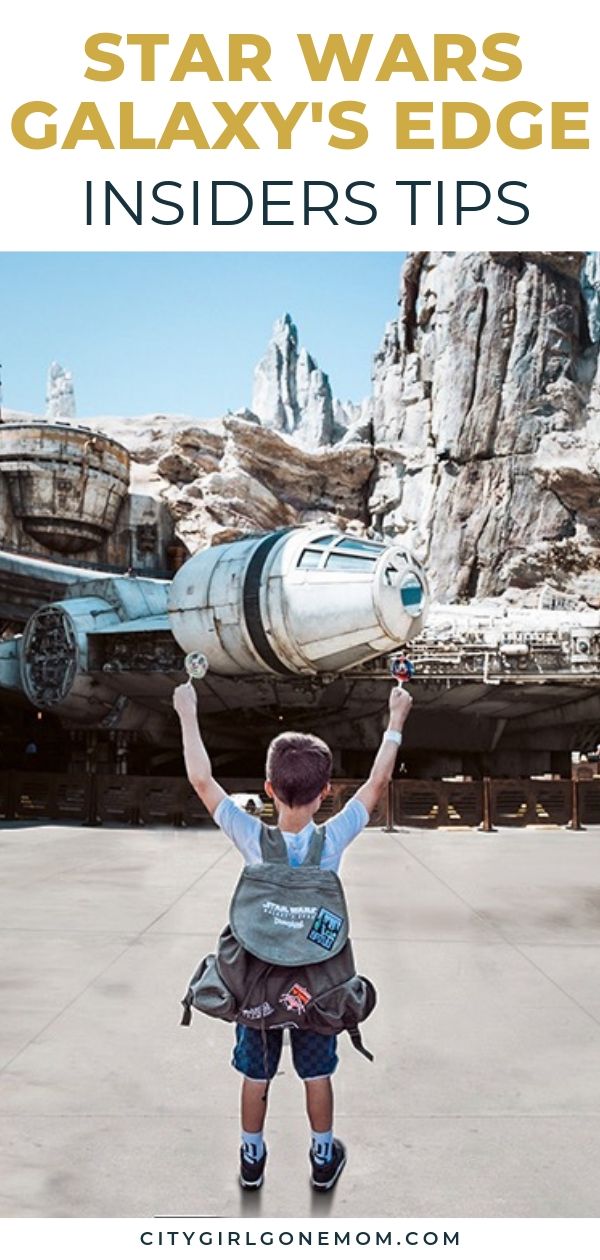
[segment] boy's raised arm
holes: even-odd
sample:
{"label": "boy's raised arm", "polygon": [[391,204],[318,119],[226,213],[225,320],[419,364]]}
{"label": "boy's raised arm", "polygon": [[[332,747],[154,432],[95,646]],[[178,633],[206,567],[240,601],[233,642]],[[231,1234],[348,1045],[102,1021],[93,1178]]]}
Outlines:
{"label": "boy's raised arm", "polygon": [[173,705],[180,719],[182,735],[184,758],[188,780],[210,813],[214,814],[217,807],[227,794],[213,776],[209,756],[202,740],[198,724],[197,705],[197,695],[192,682],[188,681],[175,689],[173,696]]}
{"label": "boy's raised arm", "polygon": [[361,801],[370,814],[374,809],[382,793],[390,782],[394,769],[400,741],[395,739],[393,733],[391,738],[386,738],[388,733],[401,732],[409,714],[413,701],[402,685],[398,684],[392,690],[389,699],[389,722],[373,764],[369,778],[354,796]]}

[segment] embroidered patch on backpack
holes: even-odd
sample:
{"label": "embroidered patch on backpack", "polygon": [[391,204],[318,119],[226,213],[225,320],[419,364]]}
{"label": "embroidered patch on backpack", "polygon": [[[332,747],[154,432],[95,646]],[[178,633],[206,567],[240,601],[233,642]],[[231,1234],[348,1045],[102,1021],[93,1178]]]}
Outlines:
{"label": "embroidered patch on backpack", "polygon": [[263,1018],[266,1018],[274,1013],[274,1008],[266,1001],[261,1004],[254,1007],[242,1009],[241,1014],[244,1018],[252,1020],[259,1020]]}
{"label": "embroidered patch on backpack", "polygon": [[321,906],[310,928],[307,939],[328,951],[332,949],[343,926],[344,919]]}
{"label": "embroidered patch on backpack", "polygon": [[292,1011],[303,1016],[306,1005],[311,1001],[311,995],[309,991],[297,983],[291,987],[289,991],[282,994],[279,1000],[281,1004],[285,1007],[287,1011]]}

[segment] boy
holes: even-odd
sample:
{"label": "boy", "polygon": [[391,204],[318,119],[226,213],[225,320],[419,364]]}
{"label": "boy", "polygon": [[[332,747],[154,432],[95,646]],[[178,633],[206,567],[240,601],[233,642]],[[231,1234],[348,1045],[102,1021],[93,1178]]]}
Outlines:
{"label": "boy", "polygon": [[[306,856],[313,830],[313,819],[329,791],[333,757],[327,745],[315,736],[286,731],[272,740],[267,753],[265,790],[273,801],[291,866],[299,866]],[[293,1028],[290,1032],[294,1068],[306,1086],[306,1107],[311,1129],[311,1182],[314,1188],[326,1192],[334,1186],[347,1160],[344,1144],[333,1136],[333,1094],[330,1077],[337,1066],[336,1037]],[[173,703],[181,722],[184,756],[188,779],[219,827],[232,839],[247,864],[261,863],[260,820],[241,809],[214,779],[208,754],[198,729],[197,696],[191,681],[175,688]],[[268,1030],[268,1078],[267,1082],[260,1031],[237,1024],[233,1065],[243,1076],[241,1096],[241,1124],[242,1130],[240,1184],[245,1189],[258,1189],[262,1184],[267,1152],[263,1138],[269,1083],[276,1073],[282,1046],[282,1029]],[[344,848],[361,832],[391,778],[404,724],[413,700],[398,683],[389,698],[389,722],[368,779],[339,813],[328,820],[321,867],[337,871]]]}

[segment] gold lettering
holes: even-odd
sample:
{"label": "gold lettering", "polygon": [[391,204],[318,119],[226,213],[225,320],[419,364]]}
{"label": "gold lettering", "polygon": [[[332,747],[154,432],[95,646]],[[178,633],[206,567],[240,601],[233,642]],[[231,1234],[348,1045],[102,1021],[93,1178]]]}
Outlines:
{"label": "gold lettering", "polygon": [[[465,149],[478,147],[486,141],[489,136],[491,127],[490,119],[486,110],[478,104],[463,102],[445,102],[442,119],[442,148],[447,149]],[[469,137],[457,136],[457,123],[459,115],[466,115],[475,120],[475,130]]]}
{"label": "gold lettering", "polygon": [[101,149],[114,149],[114,145],[97,106],[94,102],[82,102],[78,108],[62,145],[62,149],[74,149],[80,141],[94,141],[98,143]]}
{"label": "gold lettering", "polygon": [[104,70],[93,69],[89,65],[84,73],[86,78],[99,81],[110,81],[118,79],[124,72],[124,61],[119,55],[103,49],[102,44],[111,44],[119,46],[121,42],[121,36],[115,33],[104,32],[95,34],[89,37],[85,44],[85,53],[92,60],[104,65],[108,68]]}
{"label": "gold lettering", "polygon": [[[242,80],[244,70],[248,69],[257,81],[270,81],[270,77],[264,68],[271,55],[271,45],[265,37],[255,34],[238,34],[230,36],[229,75],[229,80],[233,82]],[[253,52],[245,51],[246,48],[254,48]]]}
{"label": "gold lettering", "polygon": [[522,61],[517,55],[501,50],[500,45],[507,44],[515,46],[519,43],[520,37],[509,32],[499,32],[485,38],[482,45],[483,53],[489,60],[504,64],[505,70],[494,70],[487,66],[483,73],[483,78],[498,81],[507,81],[517,78],[522,70]]}
{"label": "gold lettering", "polygon": [[586,131],[587,119],[569,116],[572,110],[582,114],[587,114],[589,106],[587,102],[552,102],[552,147],[556,149],[589,149],[589,141],[588,137],[569,137],[567,133],[571,131]]}
{"label": "gold lettering", "polygon": [[256,108],[256,102],[245,102],[237,112],[226,102],[215,101],[214,106],[224,120],[227,125],[212,147],[218,150],[228,148],[233,139],[238,139],[245,149],[256,149],[260,147],[245,127],[244,124]]}
{"label": "gold lettering", "polygon": [[[477,54],[477,47],[474,41],[468,36],[459,34],[442,34],[434,36],[434,81],[447,81],[449,71],[454,69],[463,81],[474,81],[476,77],[470,68]],[[460,49],[458,53],[451,54],[452,47]]]}
{"label": "gold lettering", "polygon": [[23,147],[34,150],[48,149],[56,144],[57,133],[56,124],[45,124],[42,136],[32,136],[28,131],[26,125],[33,114],[41,114],[51,118],[56,112],[56,107],[46,101],[30,101],[20,106],[14,113],[11,124],[13,137]]}
{"label": "gold lettering", "polygon": [[512,148],[525,150],[540,146],[542,139],[542,128],[540,124],[530,124],[528,134],[524,137],[520,137],[513,132],[512,124],[516,116],[522,113],[535,117],[542,112],[540,106],[530,101],[518,101],[511,103],[500,110],[497,121],[497,132],[502,142]]}
{"label": "gold lettering", "polygon": [[414,113],[433,113],[433,102],[396,102],[396,149],[430,149],[434,147],[434,138],[417,138],[412,135],[413,131],[430,131],[431,123],[430,118],[415,118]]}
{"label": "gold lettering", "polygon": [[425,68],[418,55],[414,43],[408,34],[397,34],[393,39],[377,76],[377,81],[389,81],[393,73],[409,73],[417,81],[427,81],[428,77]]}
{"label": "gold lettering", "polygon": [[171,77],[171,81],[180,82],[190,73],[205,73],[210,81],[222,81],[223,77],[206,39],[203,34],[193,34],[188,37],[174,71]]}
{"label": "gold lettering", "polygon": [[292,136],[293,130],[307,108],[308,102],[296,102],[287,116],[283,115],[275,103],[268,101],[262,101],[262,107],[276,130],[278,139],[278,149],[292,149]]}
{"label": "gold lettering", "polygon": [[345,138],[333,135],[328,142],[330,146],[339,149],[354,149],[362,146],[368,141],[368,127],[363,123],[350,117],[349,114],[354,113],[363,114],[366,108],[365,102],[351,101],[338,101],[329,110],[329,121],[335,129],[351,133]]}
{"label": "gold lettering", "polygon": [[127,35],[127,45],[140,46],[141,62],[141,71],[140,75],[141,81],[155,81],[156,75],[156,47],[169,44],[169,34],[134,33]]}
{"label": "gold lettering", "polygon": [[336,33],[328,36],[322,55],[318,56],[312,36],[308,34],[301,34],[297,36],[310,77],[313,82],[324,82],[328,80],[334,60],[338,63],[341,74],[344,81],[356,82],[360,79],[373,37],[373,34],[360,34],[354,53],[350,54],[343,35]]}
{"label": "gold lettering", "polygon": [[197,149],[209,149],[210,147],[196,114],[190,102],[178,102],[172,112],[157,146],[158,150],[170,149],[175,141],[192,141]]}
{"label": "gold lettering", "polygon": [[153,149],[157,146],[154,138],[144,137],[136,137],[134,133],[134,102],[122,102],[120,108],[120,148],[124,150],[143,149]]}

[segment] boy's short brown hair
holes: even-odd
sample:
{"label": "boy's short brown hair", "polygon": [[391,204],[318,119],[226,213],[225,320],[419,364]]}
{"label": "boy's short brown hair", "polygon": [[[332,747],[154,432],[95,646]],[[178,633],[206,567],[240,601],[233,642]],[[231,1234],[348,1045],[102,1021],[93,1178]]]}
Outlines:
{"label": "boy's short brown hair", "polygon": [[267,752],[266,767],[266,778],[271,782],[276,797],[290,807],[305,805],[316,799],[330,780],[332,768],[332,754],[326,743],[317,736],[290,731],[282,733],[272,740]]}

